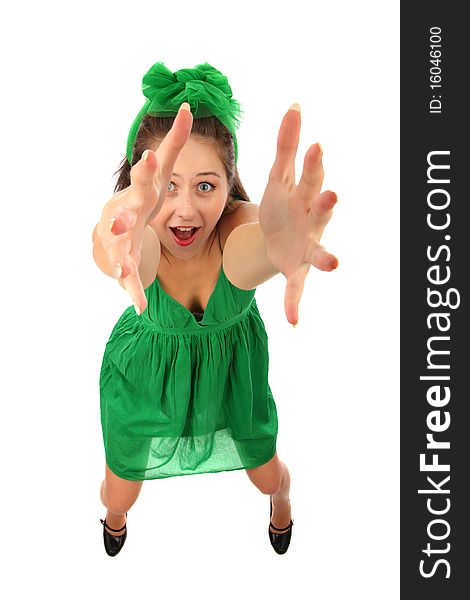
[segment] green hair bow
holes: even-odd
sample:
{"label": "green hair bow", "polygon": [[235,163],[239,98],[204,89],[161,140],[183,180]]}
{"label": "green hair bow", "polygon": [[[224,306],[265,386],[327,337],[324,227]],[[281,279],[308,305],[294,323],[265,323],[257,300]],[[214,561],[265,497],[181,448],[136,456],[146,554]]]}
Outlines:
{"label": "green hair bow", "polygon": [[193,68],[181,69],[173,73],[161,62],[156,62],[144,76],[142,82],[142,90],[147,100],[134,121],[129,133],[126,152],[129,163],[132,164],[133,146],[142,119],[145,114],[149,114],[153,116],[176,116],[180,106],[185,101],[189,103],[194,118],[213,116],[217,117],[229,130],[234,140],[235,162],[238,158],[238,149],[235,131],[239,126],[242,113],[239,103],[232,96],[232,91],[226,76],[206,62]]}

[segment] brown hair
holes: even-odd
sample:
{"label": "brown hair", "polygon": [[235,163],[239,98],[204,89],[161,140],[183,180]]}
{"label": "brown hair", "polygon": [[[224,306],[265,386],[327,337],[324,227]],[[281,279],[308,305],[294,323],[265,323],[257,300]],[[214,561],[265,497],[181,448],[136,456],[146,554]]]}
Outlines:
{"label": "brown hair", "polygon": [[[191,133],[200,138],[213,144],[220,159],[225,167],[229,190],[229,197],[222,215],[234,211],[237,200],[251,202],[240,180],[235,161],[233,139],[229,131],[215,116],[201,118],[194,118]],[[161,142],[172,126],[175,117],[157,117],[149,115],[144,115],[137,133],[133,150],[132,165],[139,161],[145,149],[152,147],[157,142]],[[131,167],[126,156],[122,161],[114,175],[118,175],[114,193],[121,191],[130,185],[130,173]]]}

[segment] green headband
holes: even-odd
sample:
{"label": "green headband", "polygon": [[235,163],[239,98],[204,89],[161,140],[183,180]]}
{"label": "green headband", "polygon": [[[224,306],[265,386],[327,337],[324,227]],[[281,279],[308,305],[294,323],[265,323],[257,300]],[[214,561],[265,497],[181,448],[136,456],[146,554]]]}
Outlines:
{"label": "green headband", "polygon": [[161,62],[156,62],[144,76],[142,82],[142,90],[147,100],[134,121],[129,133],[126,152],[128,160],[131,165],[135,139],[142,119],[145,114],[156,116],[176,116],[180,106],[185,101],[189,103],[194,118],[200,118],[210,116],[216,116],[227,128],[233,137],[236,163],[238,159],[238,149],[235,131],[239,126],[242,113],[239,103],[232,96],[232,91],[226,76],[206,62],[191,69],[181,69],[173,73]]}

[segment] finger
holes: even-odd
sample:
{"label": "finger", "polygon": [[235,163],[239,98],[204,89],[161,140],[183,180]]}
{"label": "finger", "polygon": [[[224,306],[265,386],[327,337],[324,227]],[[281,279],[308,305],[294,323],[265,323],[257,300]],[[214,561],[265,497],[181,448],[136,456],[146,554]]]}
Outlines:
{"label": "finger", "polygon": [[132,190],[134,193],[129,194],[128,203],[133,204],[139,209],[139,215],[145,216],[145,226],[153,219],[160,210],[164,202],[165,196],[164,191],[160,192],[161,187],[158,176],[159,162],[155,152],[150,149],[146,149],[142,154],[141,159],[132,167],[130,175]]}
{"label": "finger", "polygon": [[286,290],[285,291],[284,304],[285,312],[288,322],[294,325],[297,325],[298,319],[298,307],[303,291],[305,279],[310,267],[309,263],[304,263],[298,270],[287,278]]}
{"label": "finger", "polygon": [[329,190],[327,190],[318,195],[313,202],[309,213],[310,223],[310,228],[314,230],[322,229],[323,230],[329,221],[333,213],[333,208],[337,202],[338,199],[336,193]]}
{"label": "finger", "polygon": [[117,194],[104,206],[100,220],[97,224],[96,228],[96,232],[103,242],[109,242],[112,238],[112,234],[119,234],[125,231],[135,223],[137,217],[131,205],[132,201],[126,188],[126,198],[122,198],[122,194]]}
{"label": "finger", "polygon": [[189,103],[185,102],[181,106],[175,118],[171,128],[160,144],[156,152],[159,163],[159,178],[161,187],[166,187],[169,181],[173,171],[174,164],[182,148],[186,143],[191,133],[193,118],[190,108]]}
{"label": "finger", "polygon": [[338,198],[336,193],[330,190],[326,190],[318,195],[315,199],[313,205],[313,209],[319,214],[321,214],[331,210],[337,202]]}
{"label": "finger", "polygon": [[332,254],[327,251],[323,246],[317,245],[315,249],[312,252],[311,260],[311,264],[320,270],[329,272],[336,269],[339,263],[338,259]]}
{"label": "finger", "polygon": [[128,273],[120,279],[121,284],[129,294],[134,305],[137,314],[141,314],[145,309],[147,305],[147,301],[139,273],[137,264],[129,255],[125,261]]}
{"label": "finger", "polygon": [[134,188],[139,189],[145,194],[154,193],[156,183],[155,180],[155,176],[158,166],[158,160],[155,153],[150,149],[146,149],[143,153],[141,159],[133,165],[130,171],[130,178],[131,184]]}
{"label": "finger", "polygon": [[116,277],[119,284],[123,289],[127,291],[133,303],[137,308],[136,312],[140,314],[144,311],[147,305],[147,301],[138,270],[137,264],[129,255],[121,259],[122,275]]}
{"label": "finger", "polygon": [[[301,123],[300,108],[298,104],[293,104],[283,118],[280,128],[277,140],[277,148],[275,160],[270,172],[270,178],[279,181],[292,185],[295,181],[295,159],[298,147]],[[298,110],[294,107],[298,106]]]}
{"label": "finger", "polygon": [[298,199],[304,206],[306,210],[311,206],[315,197],[320,193],[324,175],[322,160],[322,150],[319,143],[312,145],[308,150],[305,156],[302,175],[296,190]]}
{"label": "finger", "polygon": [[130,268],[127,264],[126,258],[130,253],[132,245],[131,232],[126,232],[124,233],[113,237],[109,243],[105,245],[105,248],[109,263],[113,271],[113,276],[116,278],[127,276],[130,272]]}
{"label": "finger", "polygon": [[120,206],[113,210],[113,215],[108,222],[109,231],[114,235],[119,235],[128,231],[134,226],[137,220],[138,216],[137,212],[133,208],[126,206]]}

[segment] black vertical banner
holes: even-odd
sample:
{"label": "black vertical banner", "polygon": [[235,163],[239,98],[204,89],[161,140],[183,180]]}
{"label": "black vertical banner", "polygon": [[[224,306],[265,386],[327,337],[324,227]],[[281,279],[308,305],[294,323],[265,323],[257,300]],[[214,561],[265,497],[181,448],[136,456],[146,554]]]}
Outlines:
{"label": "black vertical banner", "polygon": [[470,232],[470,196],[467,181],[470,177],[469,104],[466,95],[470,55],[468,22],[457,2],[430,2],[420,4],[401,2],[401,255],[401,503],[401,597],[405,599],[470,599],[470,396],[467,383],[470,372],[469,320]]}

